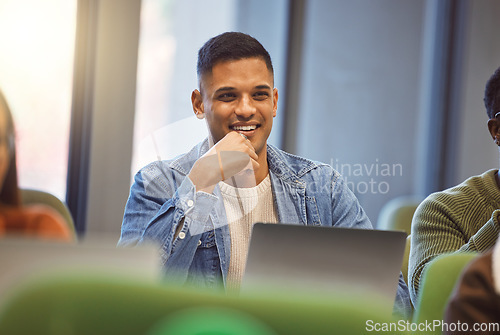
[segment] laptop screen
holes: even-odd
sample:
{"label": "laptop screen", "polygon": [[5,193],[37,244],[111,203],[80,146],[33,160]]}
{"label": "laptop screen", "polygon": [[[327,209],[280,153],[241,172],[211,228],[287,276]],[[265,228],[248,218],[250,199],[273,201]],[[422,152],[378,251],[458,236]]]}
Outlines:
{"label": "laptop screen", "polygon": [[253,228],[246,267],[241,289],[242,294],[256,290],[261,291],[265,290],[300,291],[307,293],[317,293],[321,295],[351,292],[361,295],[370,294],[377,294],[391,302],[395,299],[406,240],[406,233],[397,231],[389,231],[281,224],[256,223]]}

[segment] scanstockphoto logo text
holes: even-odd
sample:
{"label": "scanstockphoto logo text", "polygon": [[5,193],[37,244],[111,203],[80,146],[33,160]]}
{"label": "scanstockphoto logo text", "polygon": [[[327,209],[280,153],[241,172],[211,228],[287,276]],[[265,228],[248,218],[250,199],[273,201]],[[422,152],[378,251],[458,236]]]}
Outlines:
{"label": "scanstockphoto logo text", "polygon": [[365,324],[365,330],[368,332],[380,333],[389,332],[410,332],[414,334],[428,334],[438,332],[452,332],[455,334],[464,334],[464,335],[472,333],[476,334],[482,332],[493,333],[497,334],[500,330],[500,325],[498,322],[484,323],[465,323],[460,321],[449,323],[445,322],[442,320],[425,320],[425,322],[413,323],[407,320],[401,320],[394,322],[387,323],[385,322],[379,323],[372,320],[367,320]]}
{"label": "scanstockphoto logo text", "polygon": [[338,159],[331,158],[330,164],[335,170],[341,174],[347,186],[356,194],[386,194],[390,191],[391,185],[395,178],[399,178],[403,176],[403,165],[399,163],[389,163],[380,161],[377,157],[373,162],[363,163],[352,163],[342,162]]}

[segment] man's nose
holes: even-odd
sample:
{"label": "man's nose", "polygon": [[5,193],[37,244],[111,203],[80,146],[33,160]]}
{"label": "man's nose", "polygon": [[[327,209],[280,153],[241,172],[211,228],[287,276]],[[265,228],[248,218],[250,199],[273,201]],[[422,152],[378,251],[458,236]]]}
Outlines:
{"label": "man's nose", "polygon": [[235,114],[242,117],[247,118],[248,118],[255,114],[256,110],[255,106],[254,105],[254,101],[248,96],[243,96],[240,100],[235,110]]}

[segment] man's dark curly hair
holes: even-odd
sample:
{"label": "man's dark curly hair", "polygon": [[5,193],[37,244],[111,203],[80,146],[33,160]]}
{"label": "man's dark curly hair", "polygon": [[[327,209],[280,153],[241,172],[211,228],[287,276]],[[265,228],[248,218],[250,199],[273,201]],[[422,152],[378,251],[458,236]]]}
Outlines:
{"label": "man's dark curly hair", "polygon": [[500,68],[498,68],[490,78],[487,83],[485,89],[484,99],[484,103],[486,108],[489,119],[493,119],[496,113],[500,112]]}
{"label": "man's dark curly hair", "polygon": [[199,49],[197,67],[198,80],[201,80],[202,76],[208,73],[211,73],[213,66],[222,61],[237,60],[248,58],[259,57],[265,61],[267,67],[272,74],[273,72],[273,65],[269,54],[262,44],[250,35],[239,32],[226,32],[214,37],[209,40]]}

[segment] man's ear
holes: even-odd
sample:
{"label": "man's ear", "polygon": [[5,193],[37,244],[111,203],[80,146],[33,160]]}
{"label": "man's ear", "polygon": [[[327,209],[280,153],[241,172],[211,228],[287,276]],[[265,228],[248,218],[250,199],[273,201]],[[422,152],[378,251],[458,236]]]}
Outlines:
{"label": "man's ear", "polygon": [[497,118],[493,118],[489,120],[487,125],[488,125],[489,132],[496,144],[500,146],[500,120],[497,119]]}
{"label": "man's ear", "polygon": [[204,117],[204,109],[203,100],[200,91],[196,88],[192,93],[191,98],[193,110],[195,114],[198,119],[203,119]]}
{"label": "man's ear", "polygon": [[273,117],[276,117],[277,113],[278,99],[278,90],[279,89],[275,88],[273,90]]}

